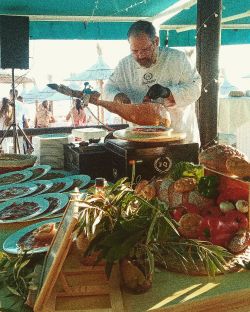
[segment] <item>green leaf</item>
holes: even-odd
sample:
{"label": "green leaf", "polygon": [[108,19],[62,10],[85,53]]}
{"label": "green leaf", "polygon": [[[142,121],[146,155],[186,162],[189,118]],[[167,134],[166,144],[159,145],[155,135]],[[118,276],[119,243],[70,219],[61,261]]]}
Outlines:
{"label": "green leaf", "polygon": [[120,245],[127,236],[127,234],[126,232],[121,230],[118,230],[114,232],[107,235],[106,236],[101,242],[102,246],[111,247],[115,245],[115,246]]}
{"label": "green leaf", "polygon": [[104,238],[107,234],[106,232],[101,232],[97,234],[90,242],[84,254],[84,256],[86,256],[90,255],[93,251],[97,250],[100,243]]}
{"label": "green leaf", "polygon": [[146,228],[149,223],[150,220],[145,216],[135,216],[131,219],[127,220],[121,220],[120,223],[122,228],[129,233],[138,232],[136,231],[141,231],[141,230]]}
{"label": "green leaf", "polygon": [[7,286],[7,289],[13,294],[17,296],[21,296],[19,292],[14,288],[9,286]]}
{"label": "green leaf", "polygon": [[26,265],[27,267],[27,265],[30,261],[30,259],[28,259],[26,260],[19,265],[17,272],[17,278],[20,274],[20,272]]}
{"label": "green leaf", "polygon": [[113,264],[113,262],[109,263],[111,262],[106,262],[105,268],[105,272],[108,279],[110,278],[112,270]]}

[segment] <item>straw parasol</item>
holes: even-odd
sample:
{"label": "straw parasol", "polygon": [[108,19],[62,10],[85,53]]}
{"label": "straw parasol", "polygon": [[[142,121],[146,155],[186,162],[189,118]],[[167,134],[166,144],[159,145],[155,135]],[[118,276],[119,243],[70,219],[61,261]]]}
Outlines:
{"label": "straw parasol", "polygon": [[[26,76],[26,73],[22,75],[16,75],[14,76],[15,84],[20,85],[18,84],[34,83],[33,79]],[[7,73],[2,71],[0,71],[0,83],[5,84],[11,84],[12,82],[12,77],[11,73]]]}
{"label": "straw parasol", "polygon": [[[67,81],[96,81],[98,87],[101,94],[103,93],[103,88],[104,80],[108,79],[111,75],[113,73],[113,69],[112,69],[104,62],[101,48],[99,44],[97,44],[97,50],[98,58],[96,63],[86,70],[78,74],[73,74],[68,78],[64,80]],[[99,110],[99,106],[98,109],[98,119],[100,119],[103,123],[104,119],[104,112],[102,107],[101,109],[101,113]]]}

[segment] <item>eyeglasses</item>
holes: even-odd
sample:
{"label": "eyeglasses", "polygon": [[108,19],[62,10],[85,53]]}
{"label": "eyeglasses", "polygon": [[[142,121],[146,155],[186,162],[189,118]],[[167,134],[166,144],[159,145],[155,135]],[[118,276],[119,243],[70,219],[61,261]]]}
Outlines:
{"label": "eyeglasses", "polygon": [[146,55],[152,52],[152,49],[154,45],[152,42],[151,44],[146,47],[143,47],[145,48],[135,50],[131,49],[131,53],[134,55]]}

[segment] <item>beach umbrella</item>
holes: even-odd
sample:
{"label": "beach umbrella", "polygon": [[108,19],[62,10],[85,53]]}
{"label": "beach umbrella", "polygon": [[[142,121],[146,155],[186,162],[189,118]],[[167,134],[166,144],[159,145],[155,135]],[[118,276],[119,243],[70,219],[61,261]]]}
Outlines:
{"label": "beach umbrella", "polygon": [[43,102],[43,100],[49,100],[49,98],[53,96],[56,92],[56,91],[52,89],[47,86],[45,86],[40,92],[39,90],[40,95],[39,96]]}
{"label": "beach umbrella", "polygon": [[31,90],[27,92],[25,91],[21,93],[21,95],[26,103],[29,104],[35,103],[36,101],[40,101],[42,100],[42,96],[39,89],[35,84]]}
{"label": "beach umbrella", "polygon": [[[34,83],[33,79],[29,77],[27,77],[27,72],[23,73],[25,74],[20,74],[20,70],[19,73],[14,74],[14,81],[17,86],[20,84]],[[5,84],[11,84],[12,82],[12,73],[8,73],[8,70],[0,70],[0,83]]]}
{"label": "beach umbrella", "polygon": [[102,55],[102,51],[98,43],[97,46],[97,50],[98,58],[96,63],[86,70],[80,73],[76,74],[71,74],[71,76],[67,79],[64,80],[68,81],[89,81],[104,80],[108,79],[113,72],[113,68],[112,70],[105,62]]}
{"label": "beach umbrella", "polygon": [[49,101],[61,101],[70,100],[71,98],[71,97],[58,92],[55,92],[55,93],[46,99]]}
{"label": "beach umbrella", "polygon": [[[96,63],[86,70],[78,74],[73,74],[67,79],[64,80],[69,81],[96,81],[96,83],[98,87],[101,94],[103,93],[103,88],[104,80],[108,79],[111,75],[113,73],[113,69],[110,68],[105,62],[102,55],[102,51],[100,46],[101,45],[97,44],[97,50],[98,58]],[[103,123],[104,121],[104,110],[98,106],[98,119],[100,119]]]}

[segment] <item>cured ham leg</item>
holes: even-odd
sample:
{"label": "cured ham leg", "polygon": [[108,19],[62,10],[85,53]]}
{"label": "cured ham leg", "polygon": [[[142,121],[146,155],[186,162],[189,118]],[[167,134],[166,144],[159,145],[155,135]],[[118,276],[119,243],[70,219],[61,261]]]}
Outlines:
{"label": "cured ham leg", "polygon": [[165,107],[161,104],[157,103],[149,103],[129,104],[119,103],[121,102],[104,101],[102,100],[92,101],[90,96],[89,102],[93,104],[101,106],[105,108],[109,111],[118,115],[128,121],[134,123],[138,125],[152,125],[170,127],[171,122],[169,113]]}
{"label": "cured ham leg", "polygon": [[152,125],[170,127],[171,123],[170,115],[168,111],[165,106],[159,103],[155,103],[147,102],[149,103],[128,104],[117,102],[99,100],[100,93],[94,92],[87,94],[82,91],[73,90],[66,86],[62,85],[52,84],[48,84],[49,87],[57,91],[66,95],[86,100],[86,97],[88,97],[88,102],[93,104],[104,108],[111,112],[116,114],[128,121],[134,123],[138,125]]}

